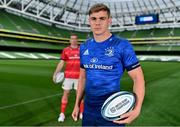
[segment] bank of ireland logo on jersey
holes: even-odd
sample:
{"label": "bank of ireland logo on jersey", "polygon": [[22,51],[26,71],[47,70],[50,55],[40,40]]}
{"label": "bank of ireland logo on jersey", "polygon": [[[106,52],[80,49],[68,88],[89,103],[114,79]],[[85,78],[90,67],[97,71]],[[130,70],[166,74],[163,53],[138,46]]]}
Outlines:
{"label": "bank of ireland logo on jersey", "polygon": [[89,55],[89,53],[88,49],[86,49],[83,54],[84,55]]}
{"label": "bank of ireland logo on jersey", "polygon": [[110,57],[114,56],[114,47],[109,47],[105,49],[105,55]]}

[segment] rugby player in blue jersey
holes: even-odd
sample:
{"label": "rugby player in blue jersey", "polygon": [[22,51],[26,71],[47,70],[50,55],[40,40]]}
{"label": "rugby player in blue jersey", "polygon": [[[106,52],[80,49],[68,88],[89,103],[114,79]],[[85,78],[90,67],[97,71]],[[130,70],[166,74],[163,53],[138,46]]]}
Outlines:
{"label": "rugby player in blue jersey", "polygon": [[[89,13],[89,22],[91,29],[93,33],[93,38],[89,39],[84,43],[80,47],[80,62],[81,66],[80,71],[79,84],[78,86],[76,100],[72,116],[76,122],[78,118],[79,110],[80,103],[83,97],[85,97],[84,107],[84,111],[82,123],[83,126],[117,126],[124,125],[130,123],[139,116],[144,97],[145,91],[144,84],[144,78],[142,70],[138,60],[132,47],[128,40],[118,37],[114,35],[110,32],[108,28],[112,21],[109,8],[103,4],[96,4],[90,8]],[[121,90],[120,88],[121,84],[120,85],[120,80],[125,70],[127,71],[130,77],[133,81],[133,91],[137,96],[137,102],[135,108],[131,111],[123,115],[124,120],[113,121],[113,122],[105,120],[101,115],[101,108],[105,100],[112,94]]]}

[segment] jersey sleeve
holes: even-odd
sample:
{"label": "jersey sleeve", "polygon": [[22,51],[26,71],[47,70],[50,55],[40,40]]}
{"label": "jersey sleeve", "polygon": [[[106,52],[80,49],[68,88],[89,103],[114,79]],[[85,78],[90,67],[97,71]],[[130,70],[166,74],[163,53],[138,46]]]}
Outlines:
{"label": "jersey sleeve", "polygon": [[137,58],[134,50],[132,46],[128,40],[126,40],[125,39],[124,44],[122,51],[122,61],[123,65],[127,71],[130,71],[140,66],[140,64]]}
{"label": "jersey sleeve", "polygon": [[67,61],[65,60],[67,60],[67,57],[65,51],[67,50],[63,49],[61,56],[61,60]]}
{"label": "jersey sleeve", "polygon": [[83,56],[84,48],[84,44],[81,44],[80,47],[80,68],[84,68],[83,63]]}

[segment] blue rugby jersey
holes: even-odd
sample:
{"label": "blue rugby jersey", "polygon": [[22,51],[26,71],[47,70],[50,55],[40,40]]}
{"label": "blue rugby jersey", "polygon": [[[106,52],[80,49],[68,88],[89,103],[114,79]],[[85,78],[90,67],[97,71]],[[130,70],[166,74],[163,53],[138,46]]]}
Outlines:
{"label": "blue rugby jersey", "polygon": [[120,91],[120,80],[123,73],[125,69],[129,71],[140,66],[140,65],[133,49],[131,44],[130,44],[128,40],[123,39],[114,35],[111,36],[111,37],[106,40],[102,42],[96,42],[93,38],[88,40],[84,43],[80,45],[80,60],[81,68],[84,68],[86,71],[86,80],[85,89],[86,97],[94,98],[112,93],[119,91]]}

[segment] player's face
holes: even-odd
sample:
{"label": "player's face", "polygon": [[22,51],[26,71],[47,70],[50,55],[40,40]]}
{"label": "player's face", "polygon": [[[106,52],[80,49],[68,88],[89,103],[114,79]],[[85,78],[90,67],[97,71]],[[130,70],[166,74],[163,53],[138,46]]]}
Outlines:
{"label": "player's face", "polygon": [[108,28],[111,23],[112,20],[111,19],[108,15],[106,11],[98,11],[100,12],[95,12],[90,15],[89,18],[89,23],[92,31],[94,35],[102,35],[106,33],[107,32],[109,32]]}
{"label": "player's face", "polygon": [[70,37],[70,41],[71,45],[77,45],[78,43],[78,41],[77,36],[73,35]]}

